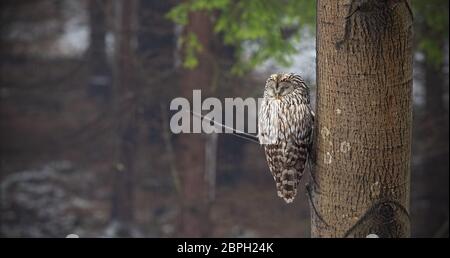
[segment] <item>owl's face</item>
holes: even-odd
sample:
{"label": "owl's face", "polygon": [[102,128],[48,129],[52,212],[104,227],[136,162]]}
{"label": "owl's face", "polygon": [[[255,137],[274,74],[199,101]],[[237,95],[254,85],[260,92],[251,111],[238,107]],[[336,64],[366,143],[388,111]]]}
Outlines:
{"label": "owl's face", "polygon": [[302,93],[307,94],[307,88],[303,80],[300,76],[290,73],[286,74],[272,74],[266,82],[265,91],[268,97],[276,99],[281,99],[292,93],[297,89]]}
{"label": "owl's face", "polygon": [[291,83],[286,81],[284,82],[277,82],[273,80],[269,80],[266,85],[266,89],[268,96],[272,97],[273,98],[277,98],[277,99],[285,96],[291,93],[294,89],[294,85]]}

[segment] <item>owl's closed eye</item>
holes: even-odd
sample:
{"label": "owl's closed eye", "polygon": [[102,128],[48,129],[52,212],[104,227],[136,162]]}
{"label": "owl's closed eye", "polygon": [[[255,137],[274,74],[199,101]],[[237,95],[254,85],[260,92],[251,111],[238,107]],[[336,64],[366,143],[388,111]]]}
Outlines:
{"label": "owl's closed eye", "polygon": [[274,97],[286,96],[286,95],[290,93],[294,90],[294,86],[291,83],[287,82],[281,82],[277,84],[276,82],[272,81],[271,80],[268,84],[266,89],[269,96]]}

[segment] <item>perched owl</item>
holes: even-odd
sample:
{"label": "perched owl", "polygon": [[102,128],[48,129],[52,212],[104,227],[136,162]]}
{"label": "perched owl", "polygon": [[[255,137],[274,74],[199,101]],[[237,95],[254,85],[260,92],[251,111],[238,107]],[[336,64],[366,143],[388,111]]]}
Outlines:
{"label": "perched owl", "polygon": [[305,169],[306,163],[310,155],[314,120],[314,114],[310,106],[309,88],[300,76],[292,73],[286,74],[272,74],[266,82],[263,99],[259,113],[258,130],[258,138],[260,143],[264,146],[267,162],[276,183],[278,196],[282,198],[288,203],[292,202],[297,192],[297,187]]}

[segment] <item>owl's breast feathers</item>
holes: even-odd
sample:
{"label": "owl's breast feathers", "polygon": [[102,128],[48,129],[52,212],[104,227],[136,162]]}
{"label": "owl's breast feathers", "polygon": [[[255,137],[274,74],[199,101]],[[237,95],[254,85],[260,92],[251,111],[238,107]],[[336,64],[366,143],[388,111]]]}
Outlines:
{"label": "owl's breast feathers", "polygon": [[300,143],[305,141],[310,136],[314,121],[314,116],[309,104],[294,96],[290,96],[280,100],[267,98],[264,98],[259,112],[258,129],[258,137],[261,145],[276,144],[286,141],[292,141]]}

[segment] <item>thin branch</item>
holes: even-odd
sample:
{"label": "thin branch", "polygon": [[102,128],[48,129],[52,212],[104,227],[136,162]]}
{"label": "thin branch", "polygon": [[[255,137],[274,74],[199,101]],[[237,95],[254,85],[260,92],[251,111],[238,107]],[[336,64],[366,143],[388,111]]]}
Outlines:
{"label": "thin branch", "polygon": [[217,126],[222,129],[227,129],[231,131],[232,131],[232,135],[236,136],[243,139],[256,143],[260,144],[258,137],[258,136],[243,132],[234,128],[232,128],[221,123],[213,120],[207,117],[192,111],[189,112],[193,114],[193,115],[201,119],[204,119],[208,121],[213,123],[216,127]]}

